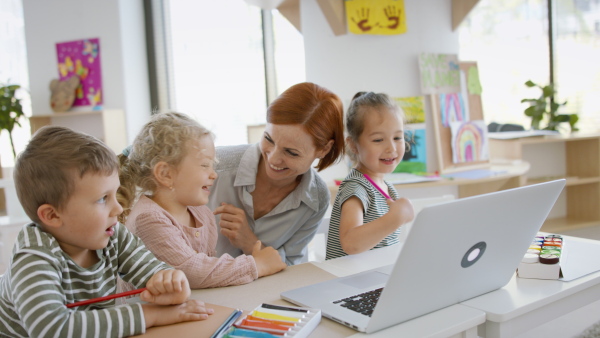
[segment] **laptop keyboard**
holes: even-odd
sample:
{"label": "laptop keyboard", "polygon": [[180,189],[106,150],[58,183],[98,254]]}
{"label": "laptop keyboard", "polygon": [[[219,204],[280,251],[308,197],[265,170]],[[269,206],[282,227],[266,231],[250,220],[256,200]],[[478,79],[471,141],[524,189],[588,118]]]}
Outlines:
{"label": "laptop keyboard", "polygon": [[370,317],[371,316],[383,289],[384,288],[379,288],[374,290],[349,297],[335,301],[333,303]]}

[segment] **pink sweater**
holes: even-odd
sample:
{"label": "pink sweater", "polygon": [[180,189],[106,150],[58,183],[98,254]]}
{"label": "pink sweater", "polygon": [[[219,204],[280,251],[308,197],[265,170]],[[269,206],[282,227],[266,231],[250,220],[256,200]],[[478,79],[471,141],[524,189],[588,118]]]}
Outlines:
{"label": "pink sweater", "polygon": [[218,234],[214,215],[207,206],[187,207],[196,221],[195,227],[183,226],[165,210],[146,196],[142,196],[134,206],[126,222],[126,227],[134,234],[141,238],[145,245],[157,258],[182,271],[186,274],[192,289],[246,284],[258,278],[258,273],[254,258],[250,255],[241,255],[235,258],[226,253],[220,257],[215,257]]}

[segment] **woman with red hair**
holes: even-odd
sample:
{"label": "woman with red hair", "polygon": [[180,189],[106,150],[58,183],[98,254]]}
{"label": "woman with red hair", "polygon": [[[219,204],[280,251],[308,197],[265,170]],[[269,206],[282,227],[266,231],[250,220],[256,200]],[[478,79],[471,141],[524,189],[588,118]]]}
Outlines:
{"label": "woman with red hair", "polygon": [[[330,203],[330,194],[326,183],[317,173],[338,161],[344,154],[343,106],[339,97],[330,91],[313,83],[306,82],[292,86],[284,92],[268,107],[266,127],[259,144],[218,147],[216,157],[218,162],[215,167],[218,176],[211,189],[209,206],[217,216],[220,232],[217,247],[217,255],[228,253],[234,257],[243,254],[249,254],[257,240],[261,240],[263,246],[271,246],[278,250],[285,263],[291,265],[307,261],[307,245],[313,237]],[[318,159],[317,166],[311,166]]]}

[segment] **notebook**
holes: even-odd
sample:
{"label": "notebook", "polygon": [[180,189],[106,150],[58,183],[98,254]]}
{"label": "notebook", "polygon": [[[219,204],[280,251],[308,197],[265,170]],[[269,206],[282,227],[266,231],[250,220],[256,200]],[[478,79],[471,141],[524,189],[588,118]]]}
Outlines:
{"label": "notebook", "polygon": [[[417,216],[400,250],[396,262],[392,265],[283,292],[280,298],[301,306],[321,309],[324,316],[359,331],[371,333],[500,288],[508,283],[531,242],[539,230],[565,185],[565,179],[455,200],[425,207]],[[371,309],[361,303],[370,299],[375,306]]]}

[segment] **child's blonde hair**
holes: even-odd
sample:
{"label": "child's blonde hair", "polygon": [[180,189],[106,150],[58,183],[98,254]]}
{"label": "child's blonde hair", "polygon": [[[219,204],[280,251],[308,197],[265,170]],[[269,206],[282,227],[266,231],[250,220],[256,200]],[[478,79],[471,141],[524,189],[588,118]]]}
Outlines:
{"label": "child's blonde hair", "polygon": [[[364,123],[365,119],[369,118],[368,113],[373,111],[377,111],[377,108],[386,108],[391,112],[396,112],[404,123],[405,121],[405,115],[403,110],[398,106],[396,102],[385,93],[363,92],[357,92],[353,98],[349,106],[346,117],[346,128],[348,136],[353,143],[357,145],[359,137],[360,137],[364,130]],[[346,152],[354,163],[357,163],[357,157],[350,146],[350,143],[346,148]],[[410,149],[409,143],[405,141],[406,150]]]}
{"label": "child's blonde hair", "polygon": [[60,210],[65,207],[75,188],[76,177],[82,178],[86,173],[103,174],[109,176],[118,170],[118,164],[116,154],[102,142],[95,137],[60,126],[45,126],[37,131],[33,136],[25,149],[17,158],[13,175],[18,199],[27,215],[35,223],[42,224],[37,214],[38,208],[44,204],[49,204]]}
{"label": "child's blonde hair", "polygon": [[204,136],[210,136],[214,141],[214,134],[194,120],[185,114],[174,112],[154,114],[152,118],[143,128],[135,139],[132,145],[126,149],[119,156],[120,168],[119,175],[121,182],[117,197],[124,211],[119,217],[119,221],[124,223],[138,194],[144,193],[150,195],[154,194],[158,186],[157,182],[153,174],[153,167],[160,162],[165,162],[176,167],[187,154],[187,146],[190,141],[197,140]]}

